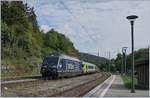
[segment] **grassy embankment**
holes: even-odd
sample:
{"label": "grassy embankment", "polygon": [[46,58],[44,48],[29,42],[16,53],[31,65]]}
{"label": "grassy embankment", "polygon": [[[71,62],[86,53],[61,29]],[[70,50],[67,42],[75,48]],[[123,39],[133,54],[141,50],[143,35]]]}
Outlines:
{"label": "grassy embankment", "polygon": [[[127,75],[123,75],[121,76],[125,86],[126,87],[129,89],[132,87],[132,77]],[[134,78],[134,82],[136,86],[138,82],[136,78]]]}

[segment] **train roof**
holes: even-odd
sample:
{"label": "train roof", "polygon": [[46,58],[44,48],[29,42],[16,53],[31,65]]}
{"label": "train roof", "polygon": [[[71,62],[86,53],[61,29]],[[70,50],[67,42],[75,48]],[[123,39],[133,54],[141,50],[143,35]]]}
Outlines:
{"label": "train roof", "polygon": [[84,61],[81,63],[86,64],[95,66],[97,65],[87,62]]}
{"label": "train roof", "polygon": [[80,60],[74,57],[69,56],[65,55],[61,55],[60,57],[66,59],[68,59],[76,61],[80,61]]}
{"label": "train roof", "polygon": [[62,54],[58,54],[60,55],[51,55],[47,57],[59,57],[65,59],[73,60],[76,61],[80,61],[80,60],[74,57],[69,56]]}

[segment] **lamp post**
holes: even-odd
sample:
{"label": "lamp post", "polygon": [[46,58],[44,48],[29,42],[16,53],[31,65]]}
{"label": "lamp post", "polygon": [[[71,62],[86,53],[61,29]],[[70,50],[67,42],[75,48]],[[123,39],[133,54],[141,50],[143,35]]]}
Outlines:
{"label": "lamp post", "polygon": [[123,64],[124,66],[123,59],[123,47],[122,50],[122,60],[121,71],[121,75],[123,75]]}
{"label": "lamp post", "polygon": [[126,51],[128,47],[122,47],[122,49],[124,56],[124,72],[126,75]]}
{"label": "lamp post", "polygon": [[129,16],[125,17],[130,21],[131,27],[131,40],[132,54],[132,86],[131,93],[135,93],[135,89],[134,80],[134,22],[136,18],[137,20],[138,16],[134,15]]}
{"label": "lamp post", "polygon": [[110,58],[111,53],[109,51],[109,72],[111,72],[110,67],[111,69],[111,56]]}

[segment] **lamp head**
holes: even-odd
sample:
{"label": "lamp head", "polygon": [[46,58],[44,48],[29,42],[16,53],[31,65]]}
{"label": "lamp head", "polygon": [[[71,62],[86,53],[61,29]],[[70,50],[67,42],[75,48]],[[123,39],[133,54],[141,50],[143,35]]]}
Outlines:
{"label": "lamp head", "polygon": [[128,47],[122,47],[122,52],[125,53],[125,52]]}
{"label": "lamp head", "polygon": [[136,18],[137,20],[138,16],[134,15],[131,15],[126,17],[129,21],[135,21]]}

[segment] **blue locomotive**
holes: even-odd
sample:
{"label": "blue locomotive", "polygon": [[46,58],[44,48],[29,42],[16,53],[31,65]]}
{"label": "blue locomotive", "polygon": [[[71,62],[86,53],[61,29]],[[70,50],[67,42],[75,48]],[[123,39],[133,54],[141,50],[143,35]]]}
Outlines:
{"label": "blue locomotive", "polygon": [[96,65],[89,63],[80,61],[79,59],[65,55],[53,55],[45,57],[42,64],[40,74],[41,72],[42,76],[44,79],[52,77],[52,78],[63,77],[67,77],[74,76],[78,75],[92,72],[96,72]]}

